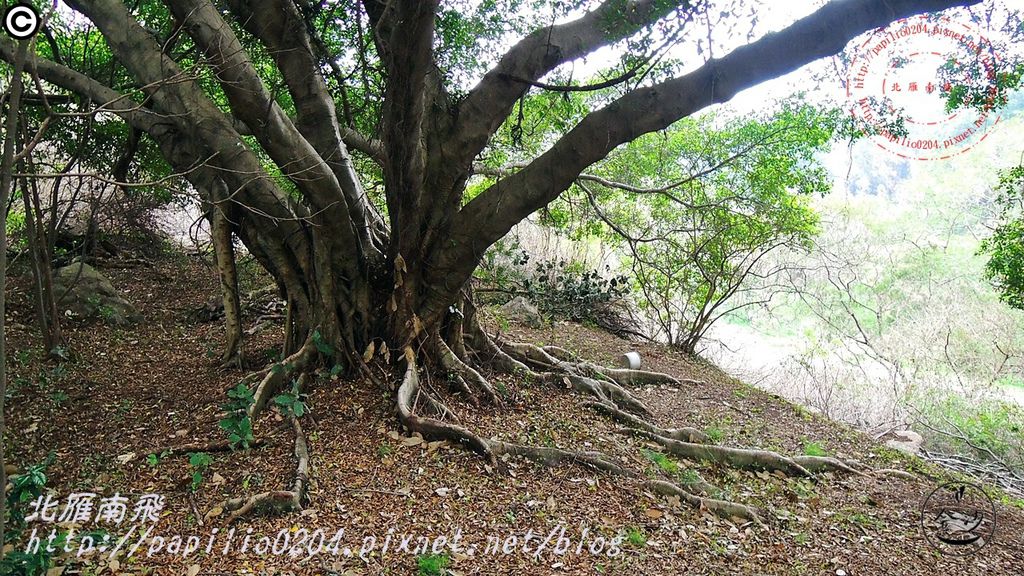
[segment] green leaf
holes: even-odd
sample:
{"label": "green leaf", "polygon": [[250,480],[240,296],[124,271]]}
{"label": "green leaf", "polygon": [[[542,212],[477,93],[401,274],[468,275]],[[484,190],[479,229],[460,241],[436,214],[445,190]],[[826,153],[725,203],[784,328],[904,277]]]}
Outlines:
{"label": "green leaf", "polygon": [[333,348],[325,341],[318,330],[314,330],[312,334],[312,339],[314,344],[320,353],[329,356],[333,356],[334,352]]}

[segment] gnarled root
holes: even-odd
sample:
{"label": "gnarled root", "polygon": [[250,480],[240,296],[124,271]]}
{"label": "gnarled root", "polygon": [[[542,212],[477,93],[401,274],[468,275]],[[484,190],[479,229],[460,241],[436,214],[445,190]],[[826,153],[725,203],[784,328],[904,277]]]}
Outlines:
{"label": "gnarled root", "polygon": [[[575,451],[558,448],[526,445],[484,438],[463,426],[416,414],[415,406],[420,384],[415,355],[411,348],[405,350],[406,368],[396,399],[399,420],[410,432],[418,432],[425,437],[444,438],[463,445],[487,458],[493,464],[497,464],[500,456],[519,456],[548,467],[564,464],[579,464],[601,471],[628,478],[637,478],[639,474],[613,461],[605,454],[595,451]],[[691,505],[709,510],[724,517],[739,517],[761,523],[755,510],[746,506],[703,497],[693,492],[708,493],[715,489],[701,480],[694,485],[683,488],[664,481],[647,484],[661,494],[676,495]],[[638,418],[623,411],[612,404],[598,404],[632,422],[644,422]],[[651,426],[655,431],[668,432],[658,428]]]}
{"label": "gnarled root", "polygon": [[397,393],[397,407],[399,419],[403,425],[411,431],[419,432],[425,437],[438,437],[462,444],[493,461],[494,457],[487,441],[464,427],[432,418],[415,415],[415,400],[419,386],[419,379],[414,354],[411,348],[406,348],[406,355],[407,367],[402,382]]}
{"label": "gnarled root", "polygon": [[[155,454],[162,458],[165,457],[174,456],[197,452],[225,452],[234,450],[237,447],[228,440],[222,440],[218,441],[194,442],[168,446],[148,451],[147,454]],[[261,438],[257,438],[249,442],[248,447],[253,448],[263,445],[266,441]]]}
{"label": "gnarled root", "polygon": [[707,435],[700,431],[689,427],[666,429],[661,428],[643,419],[623,411],[613,404],[600,401],[588,401],[583,404],[609,416],[614,419],[635,429],[650,433],[657,436],[683,442],[704,443],[709,441]]}
{"label": "gnarled root", "polygon": [[658,443],[668,452],[674,455],[696,461],[707,461],[735,468],[747,470],[758,470],[779,471],[794,476],[810,476],[811,472],[790,458],[771,451],[747,449],[688,442],[683,442],[659,436],[646,431],[634,430],[634,433]]}
{"label": "gnarled root", "polygon": [[[537,347],[531,344],[493,341],[475,323],[467,322],[465,334],[468,353],[492,359],[496,368],[549,385],[566,385],[593,398],[585,404],[626,425],[629,432],[654,441],[670,454],[694,461],[707,461],[738,469],[780,471],[788,475],[810,477],[815,473],[829,471],[862,474],[836,458],[803,456],[789,457],[770,451],[710,445],[706,434],[689,427],[668,429],[662,428],[648,420],[652,414],[648,407],[626,387],[635,385],[662,384],[677,386],[702,383],[694,380],[679,380],[669,375],[648,371],[603,367],[578,359],[571,352],[556,346]],[[544,466],[572,463],[624,477],[639,478],[639,473],[612,460],[604,453],[525,445],[484,438],[460,425],[416,414],[415,405],[418,397],[419,379],[415,355],[410,347],[405,352],[407,365],[397,398],[399,419],[410,431],[461,443],[495,463],[503,456],[519,456]],[[644,486],[658,494],[678,497],[692,506],[707,510],[726,518],[740,518],[764,526],[756,508],[715,498],[722,492],[699,477],[696,481],[683,484],[661,480],[648,481]],[[463,362],[438,339],[437,350],[442,367],[464,379],[487,381]],[[436,401],[428,395],[425,403],[432,406]]]}
{"label": "gnarled root", "polygon": [[557,448],[526,445],[493,440],[488,440],[492,453],[498,456],[506,454],[513,456],[520,456],[547,467],[551,467],[565,463],[571,463],[582,464],[591,468],[624,476],[631,476],[635,474],[613,462],[600,452],[594,451],[571,451]]}
{"label": "gnarled root", "polygon": [[623,386],[632,385],[652,385],[663,384],[675,387],[680,386],[680,381],[672,376],[663,373],[634,369],[604,367],[588,362],[579,362],[578,366],[584,371],[593,375],[598,375],[604,378],[612,380]]}
{"label": "gnarled root", "polygon": [[644,384],[648,385],[663,384],[678,386],[681,381],[670,375],[657,372],[635,369],[629,369],[600,366],[577,358],[572,352],[557,346],[548,345],[539,348],[553,358],[565,363],[574,364],[578,370],[591,376],[612,380],[622,386],[633,384]]}
{"label": "gnarled root", "polygon": [[456,379],[474,404],[476,403],[476,390],[482,391],[490,402],[494,404],[501,404],[500,399],[487,381],[478,371],[461,360],[436,333],[433,338],[435,350],[441,367]]}
{"label": "gnarled root", "polygon": [[[510,356],[526,365],[535,366],[543,372],[535,377],[549,383],[560,381],[566,382],[576,390],[596,397],[599,401],[617,406],[645,416],[651,416],[649,408],[640,400],[616,381],[602,376],[598,370],[583,370],[579,364],[562,360],[552,355],[546,350],[530,344],[516,343],[502,343],[501,347],[505,348]],[[557,347],[548,347],[549,349],[562,350],[560,354],[564,356],[569,353]]]}
{"label": "gnarled root", "polygon": [[657,494],[665,496],[674,496],[698,509],[706,509],[721,517],[728,518],[737,517],[754,523],[762,527],[766,524],[761,520],[759,512],[756,508],[739,503],[697,496],[669,482],[658,480],[653,480],[644,484],[648,489]]}
{"label": "gnarled root", "polygon": [[307,340],[299,350],[282,361],[274,364],[266,370],[255,391],[253,403],[248,407],[248,417],[254,423],[273,395],[296,374],[300,373],[312,361],[316,353],[315,345],[311,340]]}
{"label": "gnarled root", "polygon": [[812,473],[825,472],[841,472],[861,476],[866,475],[838,459],[832,457],[814,456],[795,456],[792,460]]}
{"label": "gnarled root", "polygon": [[613,382],[597,380],[584,376],[573,374],[564,374],[546,373],[539,376],[541,380],[550,383],[564,382],[570,385],[575,390],[592,396],[603,403],[627,409],[637,414],[650,417],[651,413],[647,406],[629,392]]}
{"label": "gnarled root", "polygon": [[298,419],[292,416],[291,421],[295,437],[294,455],[297,461],[296,477],[290,490],[277,490],[265,492],[247,497],[239,497],[225,500],[210,510],[204,517],[205,522],[225,512],[231,512],[224,522],[225,526],[257,509],[267,509],[282,512],[301,511],[308,485],[309,463],[309,454],[307,440]]}
{"label": "gnarled root", "polygon": [[463,332],[465,342],[478,359],[506,373],[520,375],[528,375],[532,372],[525,364],[515,359],[499,348],[485,332],[479,323],[475,304],[471,298],[465,298],[464,303],[464,309],[465,318]]}

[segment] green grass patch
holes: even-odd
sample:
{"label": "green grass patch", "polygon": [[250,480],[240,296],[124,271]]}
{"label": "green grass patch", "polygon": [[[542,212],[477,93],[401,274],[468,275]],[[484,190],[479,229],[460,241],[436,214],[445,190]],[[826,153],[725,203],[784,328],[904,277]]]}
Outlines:
{"label": "green grass patch", "polygon": [[626,536],[626,540],[631,546],[639,548],[645,545],[647,541],[647,536],[638,528],[634,527],[629,529]]}
{"label": "green grass patch", "polygon": [[442,554],[425,554],[417,557],[417,574],[420,576],[443,576],[448,573],[447,568],[449,561],[449,556]]}
{"label": "green grass patch", "polygon": [[674,476],[680,473],[680,469],[678,463],[677,463],[664,454],[662,453],[647,449],[643,449],[643,453],[645,458],[652,462],[661,470],[666,473]]}
{"label": "green grass patch", "polygon": [[803,446],[804,455],[811,456],[823,457],[828,455],[828,453],[820,443],[814,442],[805,442]]}

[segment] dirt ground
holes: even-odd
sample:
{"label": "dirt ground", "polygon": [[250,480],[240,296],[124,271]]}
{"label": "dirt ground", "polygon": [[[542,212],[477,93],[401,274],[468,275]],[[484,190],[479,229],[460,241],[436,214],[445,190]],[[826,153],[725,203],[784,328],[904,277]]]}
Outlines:
{"label": "dirt ground", "polygon": [[[21,471],[55,451],[56,461],[47,472],[52,497],[63,505],[71,493],[126,496],[131,509],[143,494],[160,494],[165,500],[157,522],[83,522],[78,530],[96,530],[95,543],[108,549],[78,558],[74,552],[58,556],[53,574],[434,574],[422,546],[438,545],[439,536],[460,545],[445,567],[449,574],[806,574],[821,575],[1024,574],[1024,512],[996,493],[997,524],[994,538],[969,559],[941,554],[923,537],[920,518],[921,503],[943,478],[826,475],[814,481],[657,457],[654,445],[621,432],[614,422],[589,410],[573,392],[489,375],[509,392],[508,406],[474,408],[452,395],[447,398],[466,424],[489,437],[562,447],[599,449],[651,477],[685,477],[691,469],[724,490],[722,496],[761,508],[768,528],[731,522],[645,491],[638,482],[571,465],[549,469],[511,458],[496,469],[460,447],[404,435],[394,414],[393,391],[362,382],[324,377],[314,382],[303,422],[311,451],[310,498],[302,513],[253,515],[227,527],[201,518],[224,498],[289,487],[295,473],[292,431],[274,411],[256,422],[256,436],[265,443],[248,451],[214,452],[196,487],[188,455],[159,456],[164,447],[225,439],[217,424],[229,388],[248,372],[216,367],[222,325],[191,320],[188,312],[216,295],[216,272],[193,256],[169,254],[146,266],[119,267],[115,261],[100,269],[139,307],[146,321],[132,328],[111,328],[99,323],[69,324],[66,331],[74,359],[59,364],[42,362],[24,278],[12,279],[9,333],[8,461]],[[731,378],[711,366],[659,346],[632,343],[580,325],[559,323],[537,330],[490,321],[492,332],[504,326],[504,338],[559,345],[593,361],[608,363],[627,350],[638,349],[647,368],[702,382],[678,388],[650,387],[638,391],[664,427],[694,426],[724,445],[768,448],[788,454],[803,454],[810,446],[876,467],[939,475],[943,472],[882,447],[859,432],[824,419]],[[283,330],[275,325],[248,338],[245,345],[249,368],[257,369],[273,358]],[[29,525],[45,535],[55,524],[38,521]],[[125,535],[126,546],[111,560],[111,548]],[[200,546],[185,554],[190,535]]]}

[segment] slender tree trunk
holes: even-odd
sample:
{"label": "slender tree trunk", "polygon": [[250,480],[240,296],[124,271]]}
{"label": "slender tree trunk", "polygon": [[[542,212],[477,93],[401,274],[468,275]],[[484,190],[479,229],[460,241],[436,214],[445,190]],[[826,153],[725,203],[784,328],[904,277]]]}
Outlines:
{"label": "slender tree trunk", "polygon": [[[6,255],[7,250],[6,213],[0,228],[0,491],[4,491],[4,495],[0,499],[0,560],[4,556],[3,543],[5,538],[6,502],[5,488],[7,483],[5,449],[6,423],[4,415],[6,400],[6,289],[7,264]],[[7,206],[13,181],[13,164],[22,89],[22,73],[27,52],[28,40],[19,42],[14,60],[14,70],[11,79],[9,103],[5,123],[5,132],[2,152],[0,158],[0,206]]]}
{"label": "slender tree trunk", "polygon": [[38,192],[35,182],[23,177],[21,181],[23,202],[25,213],[26,232],[31,260],[34,285],[36,296],[38,323],[44,347],[48,355],[54,355],[58,347],[63,346],[63,338],[53,290],[53,284],[50,254],[48,250],[49,243],[44,228],[41,224],[41,212],[39,204]]}
{"label": "slender tree trunk", "polygon": [[241,367],[242,361],[241,351],[242,337],[241,308],[238,287],[237,269],[230,222],[220,206],[214,205],[210,210],[211,235],[214,248],[215,258],[219,273],[225,314],[226,342],[221,358],[222,362],[226,365],[232,364]]}

